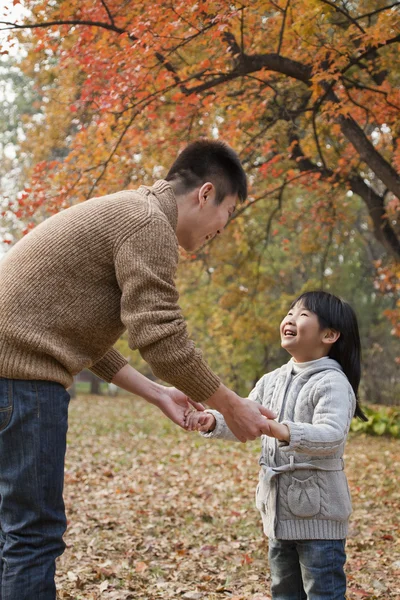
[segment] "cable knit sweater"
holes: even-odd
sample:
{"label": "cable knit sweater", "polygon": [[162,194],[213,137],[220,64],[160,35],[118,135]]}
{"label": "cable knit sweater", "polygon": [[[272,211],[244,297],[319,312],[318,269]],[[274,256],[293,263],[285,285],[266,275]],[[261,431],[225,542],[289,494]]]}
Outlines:
{"label": "cable knit sweater", "polygon": [[[348,520],[351,513],[351,500],[344,470],[343,455],[346,439],[355,407],[355,395],[339,364],[329,357],[305,363],[295,363],[292,359],[285,365],[261,378],[249,397],[278,414],[278,420],[287,425],[290,431],[290,443],[280,442],[271,437],[262,436],[261,471],[256,493],[256,504],[261,513],[265,532],[269,537],[287,540],[316,539],[344,539],[348,530]],[[216,411],[208,411],[215,415],[216,425],[214,431],[202,435],[209,437],[237,440],[226,424],[222,415]]]}
{"label": "cable knit sweater", "polygon": [[178,294],[174,281],[179,256],[178,243],[175,233],[178,211],[172,187],[165,181],[159,181],[151,188],[143,186],[136,191],[126,191],[90,200],[67,209],[46,220],[16,244],[0,262],[0,376],[10,378],[52,380],[69,387],[74,375],[86,367],[109,382],[126,363],[125,358],[112,347],[124,330],[128,330],[130,347],[139,351],[158,377],[174,385],[197,401],[204,401],[216,391],[220,383],[188,336],[185,322],[178,304]]}

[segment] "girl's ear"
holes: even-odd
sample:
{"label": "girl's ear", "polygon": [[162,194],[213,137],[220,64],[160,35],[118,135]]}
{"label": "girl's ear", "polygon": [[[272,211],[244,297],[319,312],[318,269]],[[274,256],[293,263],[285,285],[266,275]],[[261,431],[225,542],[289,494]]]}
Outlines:
{"label": "girl's ear", "polygon": [[340,332],[337,331],[333,329],[326,329],[324,333],[322,339],[323,343],[332,344],[336,342],[338,340],[340,336]]}

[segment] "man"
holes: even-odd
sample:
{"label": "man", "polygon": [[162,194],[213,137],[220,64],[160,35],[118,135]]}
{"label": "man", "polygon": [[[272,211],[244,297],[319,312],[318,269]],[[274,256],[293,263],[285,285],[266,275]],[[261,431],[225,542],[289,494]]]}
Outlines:
{"label": "man", "polygon": [[[14,246],[0,263],[0,504],[1,600],[55,600],[55,560],[64,550],[65,513],[62,495],[69,395],[66,391],[74,375],[86,367],[105,380],[141,396],[156,405],[172,420],[183,427],[189,397],[197,409],[202,401],[220,411],[236,436],[244,442],[268,432],[270,412],[228,390],[211,370],[188,337],[174,281],[178,260],[178,244],[191,252],[223,230],[237,203],[247,197],[246,177],[236,153],[221,142],[203,140],[189,145],[178,157],[164,181],[157,181],[154,185],[90,200],[61,212],[45,221]],[[113,346],[125,328],[128,332],[130,347],[139,351],[158,377],[175,386],[170,388],[151,382],[133,369]]]}

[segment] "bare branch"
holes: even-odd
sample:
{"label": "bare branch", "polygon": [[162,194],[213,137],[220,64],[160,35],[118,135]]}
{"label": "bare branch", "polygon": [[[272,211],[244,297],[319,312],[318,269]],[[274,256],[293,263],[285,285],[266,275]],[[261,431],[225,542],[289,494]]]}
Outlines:
{"label": "bare branch", "polygon": [[115,25],[113,16],[112,15],[105,1],[106,0],[101,0],[101,2],[106,11],[112,25]]}
{"label": "bare branch", "polygon": [[[40,28],[46,28],[63,25],[98,27],[120,34],[128,33],[127,31],[118,27],[114,24],[107,23],[99,21],[94,21],[74,19],[69,19],[67,20],[61,20],[49,21],[41,23],[25,24],[20,24],[3,21],[0,21],[0,25],[7,25],[4,27],[0,28],[0,31],[11,30],[33,29]],[[137,40],[138,38],[132,34],[128,34],[131,40]]]}
{"label": "bare branch", "polygon": [[329,229],[328,240],[324,246],[324,250],[323,255],[321,261],[321,270],[320,289],[324,289],[325,272],[327,259],[328,259],[329,252],[332,246],[334,229],[335,227],[333,221]]}
{"label": "bare branch", "polygon": [[312,122],[314,138],[319,156],[325,170],[327,169],[327,166],[325,161],[320,143],[316,125],[316,112],[317,111],[313,110],[312,115]]}
{"label": "bare branch", "polygon": [[346,9],[343,9],[339,6],[333,2],[329,0],[320,0],[323,4],[327,4],[329,6],[333,8],[338,12],[344,15],[348,21],[349,21],[354,25],[364,34],[366,33],[364,29],[358,24],[356,19],[354,19]]}
{"label": "bare branch", "polygon": [[259,201],[277,193],[280,193],[282,187],[285,187],[291,183],[300,179],[308,175],[312,174],[312,171],[305,171],[295,176],[288,180],[285,180],[284,184],[282,184],[269,190],[258,196],[251,202],[248,203],[244,206],[234,212],[231,218],[228,222],[228,224],[235,220],[239,216],[242,214],[252,206]]}
{"label": "bare branch", "polygon": [[[379,13],[388,10],[397,6],[400,6],[400,1],[396,1],[390,5],[382,7],[371,12],[360,15],[356,17],[353,17],[354,21],[356,21],[374,16]],[[336,24],[341,25],[346,24],[343,22],[339,22]]]}
{"label": "bare branch", "polygon": [[292,132],[289,140],[297,142],[293,147],[292,157],[296,162],[300,170],[308,174],[314,172],[320,173],[323,178],[333,181],[347,182],[353,192],[362,198],[368,209],[369,215],[372,221],[376,238],[379,240],[386,249],[396,260],[400,260],[400,242],[388,218],[385,208],[385,194],[381,197],[369,186],[365,182],[363,178],[359,175],[351,175],[344,181],[330,169],[325,169],[315,164],[310,158],[306,157],[302,151],[297,135]]}
{"label": "bare branch", "polygon": [[371,219],[373,223],[374,231],[376,237],[396,260],[400,261],[400,241],[392,227],[387,215],[384,204],[384,197],[377,194],[371,187],[367,185],[363,178],[359,174],[349,178],[349,183],[353,192],[360,196],[364,201],[368,208]]}
{"label": "bare branch", "polygon": [[388,100],[389,93],[387,91],[376,88],[371,87],[345,76],[341,79],[351,84],[353,88],[359,89],[363,89],[379,94],[384,95],[387,105],[400,111],[400,106],[397,105]]}
{"label": "bare branch", "polygon": [[93,192],[103,177],[106,171],[108,166],[116,152],[127,132],[131,126],[136,117],[140,113],[136,110],[120,135],[115,145],[106,161],[103,164],[103,168],[100,174],[96,179],[92,185],[87,195],[87,200],[92,196]]}
{"label": "bare branch", "polygon": [[279,40],[278,44],[277,53],[279,56],[282,46],[284,33],[287,15],[287,12],[290,4],[290,0],[287,0],[286,6],[283,12],[283,17],[282,24],[279,36]]}

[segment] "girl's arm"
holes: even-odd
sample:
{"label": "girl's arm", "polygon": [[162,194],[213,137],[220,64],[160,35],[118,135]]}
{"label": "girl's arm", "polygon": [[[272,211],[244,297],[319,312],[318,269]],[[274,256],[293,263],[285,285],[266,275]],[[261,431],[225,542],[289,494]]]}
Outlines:
{"label": "girl's arm", "polygon": [[315,406],[312,423],[298,421],[292,422],[284,420],[281,425],[287,426],[289,433],[289,440],[280,442],[280,450],[287,452],[295,451],[317,456],[325,456],[335,453],[340,446],[345,442],[348,433],[355,408],[355,399],[353,391],[347,379],[339,373],[329,373],[318,383],[314,398]]}
{"label": "girl's arm", "polygon": [[[210,430],[206,431],[200,430],[201,435],[206,438],[221,439],[238,442],[240,441],[232,432],[229,428],[222,414],[215,410],[206,410],[205,412],[213,416],[215,420],[215,425],[211,431]],[[267,403],[263,402],[266,395],[266,391],[271,373],[265,375],[259,380],[254,388],[249,395],[249,399],[254,401],[264,406],[268,407]],[[271,434],[274,427],[279,424],[272,420],[267,419]]]}
{"label": "girl's arm", "polygon": [[224,418],[222,414],[217,411],[213,410],[206,410],[205,412],[209,414],[213,417],[215,421],[214,428],[205,432],[200,430],[200,432],[203,437],[217,439],[222,439],[230,441],[240,442],[241,441],[235,436],[226,423]]}

